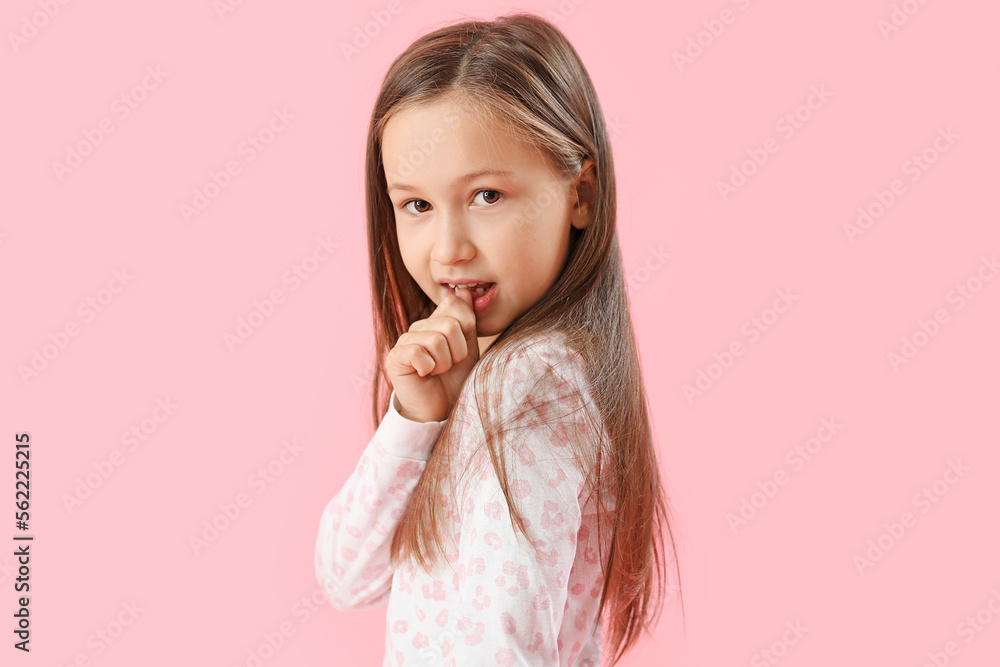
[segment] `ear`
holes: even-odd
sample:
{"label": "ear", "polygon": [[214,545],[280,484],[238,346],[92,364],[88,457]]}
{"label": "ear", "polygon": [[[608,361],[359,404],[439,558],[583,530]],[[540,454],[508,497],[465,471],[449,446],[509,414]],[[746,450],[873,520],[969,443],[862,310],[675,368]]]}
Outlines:
{"label": "ear", "polygon": [[590,222],[596,201],[596,162],[592,157],[588,157],[582,161],[579,175],[574,179],[570,190],[571,208],[571,224],[578,229],[584,229]]}

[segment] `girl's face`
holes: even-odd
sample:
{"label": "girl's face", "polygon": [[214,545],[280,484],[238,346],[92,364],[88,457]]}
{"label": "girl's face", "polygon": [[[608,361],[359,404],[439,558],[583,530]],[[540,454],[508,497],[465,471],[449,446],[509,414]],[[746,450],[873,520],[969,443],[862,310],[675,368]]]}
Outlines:
{"label": "girl's face", "polygon": [[[491,292],[474,304],[481,350],[488,346],[512,321],[536,303],[558,278],[567,259],[571,226],[585,228],[590,207],[585,193],[593,192],[593,159],[585,160],[580,176],[571,182],[560,179],[541,150],[514,138],[500,126],[482,121],[448,98],[399,112],[386,123],[382,140],[382,156],[402,259],[407,270],[428,297],[438,306],[452,290],[445,282],[495,283]],[[578,191],[581,180],[586,179],[590,187]]]}

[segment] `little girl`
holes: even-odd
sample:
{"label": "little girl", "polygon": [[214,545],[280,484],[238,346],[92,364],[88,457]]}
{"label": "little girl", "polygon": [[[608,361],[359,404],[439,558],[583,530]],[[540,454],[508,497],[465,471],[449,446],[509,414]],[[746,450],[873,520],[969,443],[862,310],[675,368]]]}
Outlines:
{"label": "little girl", "polygon": [[659,611],[666,560],[663,525],[673,546],[628,305],[617,234],[615,177],[607,129],[593,84],[577,53],[556,26],[532,14],[513,14],[488,22],[470,21],[441,28],[418,39],[393,63],[379,91],[369,129],[366,164],[366,204],[378,367],[371,396],[374,433],[353,473],[322,512],[315,553],[317,579],[337,610],[364,609],[388,603],[384,665],[465,667],[527,665],[601,667],[603,613],[613,666],[650,625],[649,611]]}

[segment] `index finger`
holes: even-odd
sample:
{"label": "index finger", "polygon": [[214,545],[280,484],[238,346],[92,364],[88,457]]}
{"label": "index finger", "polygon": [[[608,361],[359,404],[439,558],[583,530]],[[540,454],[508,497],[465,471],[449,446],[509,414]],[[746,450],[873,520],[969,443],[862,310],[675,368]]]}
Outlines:
{"label": "index finger", "polygon": [[468,342],[477,342],[477,336],[476,317],[473,302],[473,298],[469,289],[461,288],[455,293],[447,295],[431,316],[450,316],[459,321]]}

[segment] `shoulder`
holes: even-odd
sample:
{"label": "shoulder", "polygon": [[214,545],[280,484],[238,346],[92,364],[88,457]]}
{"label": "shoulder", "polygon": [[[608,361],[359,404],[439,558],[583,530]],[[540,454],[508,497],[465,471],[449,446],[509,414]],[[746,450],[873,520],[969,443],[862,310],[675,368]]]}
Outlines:
{"label": "shoulder", "polygon": [[565,334],[555,332],[534,335],[487,359],[488,364],[477,364],[473,374],[486,374],[485,378],[470,377],[465,388],[468,392],[460,412],[465,431],[459,460],[471,463],[472,477],[482,484],[495,475],[485,450],[486,430],[498,437],[498,446],[513,467],[508,473],[514,475],[519,471],[546,478],[546,484],[565,500],[572,494],[578,498],[583,489],[606,438],[599,411],[592,398],[588,369],[582,356],[569,345]]}
{"label": "shoulder", "polygon": [[606,439],[599,410],[594,400],[590,372],[582,355],[568,344],[566,335],[560,332],[547,332],[519,341],[509,350],[504,351],[480,372],[487,373],[484,392],[478,395],[479,405],[488,404],[490,410],[498,412],[503,432],[516,439],[529,431],[535,431],[558,449],[571,442],[574,446],[565,449],[574,451],[582,460],[591,459]]}
{"label": "shoulder", "polygon": [[590,403],[589,376],[583,357],[569,345],[566,334],[556,331],[535,334],[512,343],[510,347],[488,353],[474,366],[461,391],[459,416],[462,421],[471,420],[485,409],[492,413],[502,413],[505,424],[516,423],[528,407],[546,406],[551,409],[562,405],[571,411]]}
{"label": "shoulder", "polygon": [[477,366],[476,374],[487,374],[488,389],[485,398],[491,399],[493,405],[519,406],[528,401],[534,404],[558,402],[563,405],[582,401],[589,396],[589,374],[583,357],[568,344],[566,335],[558,331],[536,334],[518,342],[511,348]]}

